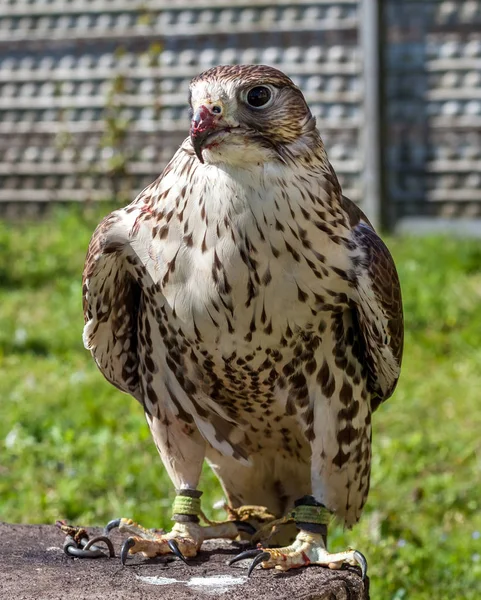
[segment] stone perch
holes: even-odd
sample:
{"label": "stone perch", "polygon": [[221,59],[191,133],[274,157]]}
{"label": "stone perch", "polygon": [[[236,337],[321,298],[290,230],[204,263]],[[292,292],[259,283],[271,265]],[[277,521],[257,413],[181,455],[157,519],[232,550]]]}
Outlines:
{"label": "stone perch", "polygon": [[[117,558],[79,559],[68,558],[62,551],[64,536],[56,527],[50,526],[0,524],[0,547],[1,599],[6,600],[116,600],[182,600],[186,599],[227,600],[369,600],[369,580],[362,582],[357,570],[349,568],[337,571],[315,566],[282,573],[277,571],[257,569],[249,580],[246,576],[246,562],[229,567],[226,562],[240,551],[241,544],[221,541],[205,542],[199,556],[189,561],[189,566],[178,560],[129,558],[126,567],[122,567],[118,556],[121,538],[117,533],[111,536],[117,553]],[[89,533],[96,535],[102,531],[89,529]]]}

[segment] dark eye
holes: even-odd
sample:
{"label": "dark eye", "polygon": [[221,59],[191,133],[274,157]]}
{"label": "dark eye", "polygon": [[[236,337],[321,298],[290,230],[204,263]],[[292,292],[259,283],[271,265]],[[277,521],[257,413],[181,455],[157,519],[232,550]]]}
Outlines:
{"label": "dark eye", "polygon": [[257,86],[248,91],[246,99],[248,104],[253,107],[258,108],[265,106],[271,99],[272,95],[271,91],[268,87],[262,86]]}

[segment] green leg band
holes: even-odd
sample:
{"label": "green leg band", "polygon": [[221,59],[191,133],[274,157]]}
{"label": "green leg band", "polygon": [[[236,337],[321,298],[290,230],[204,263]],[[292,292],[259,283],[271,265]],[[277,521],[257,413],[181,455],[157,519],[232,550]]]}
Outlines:
{"label": "green leg band", "polygon": [[199,516],[201,512],[201,504],[200,497],[203,493],[201,491],[186,489],[176,490],[177,494],[174,500],[172,509],[173,511],[172,520],[179,522],[199,522]]}
{"label": "green leg band", "polygon": [[294,517],[297,522],[310,523],[322,525],[326,525],[329,523],[331,516],[329,512],[325,507],[321,506],[300,505],[295,508],[294,513]]}
{"label": "green leg band", "polygon": [[315,533],[320,533],[325,537],[327,534],[327,526],[331,518],[331,513],[327,508],[318,502],[311,496],[306,496],[295,502],[295,507],[291,514],[295,521],[298,528]]}

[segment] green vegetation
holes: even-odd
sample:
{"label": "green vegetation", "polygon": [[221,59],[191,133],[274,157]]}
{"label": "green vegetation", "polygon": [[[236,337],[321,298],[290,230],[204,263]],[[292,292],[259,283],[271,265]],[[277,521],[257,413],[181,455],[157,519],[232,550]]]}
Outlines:
{"label": "green vegetation", "polygon": [[[140,407],[133,399],[115,390],[101,376],[81,342],[82,324],[80,274],[90,235],[106,206],[94,209],[61,211],[35,224],[0,223],[0,520],[28,523],[54,522],[59,517],[87,525],[101,524],[118,515],[130,516],[149,526],[168,526],[173,490],[158,458]],[[371,495],[361,523],[351,532],[333,529],[331,547],[340,549],[350,544],[364,551],[369,559],[373,598],[384,600],[472,599],[481,597],[481,405],[481,244],[477,241],[429,238],[390,240],[390,245],[397,262],[403,287],[407,327],[406,352],[402,379],[394,397],[379,409],[374,418],[374,458]],[[206,470],[203,483],[206,508],[222,497],[218,484]],[[219,511],[207,510],[213,517],[222,518]]]}

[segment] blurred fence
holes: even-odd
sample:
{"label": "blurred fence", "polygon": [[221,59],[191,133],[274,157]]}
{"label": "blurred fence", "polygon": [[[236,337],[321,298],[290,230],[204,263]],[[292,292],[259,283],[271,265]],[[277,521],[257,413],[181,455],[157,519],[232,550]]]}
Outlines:
{"label": "blurred fence", "polygon": [[370,216],[391,226],[404,217],[481,216],[481,0],[449,1],[427,0],[323,0],[313,1],[207,0],[0,0],[0,201],[5,206],[34,205],[53,201],[94,200],[116,195],[131,197],[156,177],[188,132],[186,103],[189,80],[200,71],[220,63],[267,63],[287,72],[303,90],[315,116],[346,195],[364,205]]}
{"label": "blurred fence", "polygon": [[392,224],[401,219],[406,220],[413,226],[426,219],[464,217],[468,222],[481,217],[481,0],[383,0],[380,33],[383,58],[381,76],[383,133],[381,142],[383,150],[384,162],[385,222]]}

